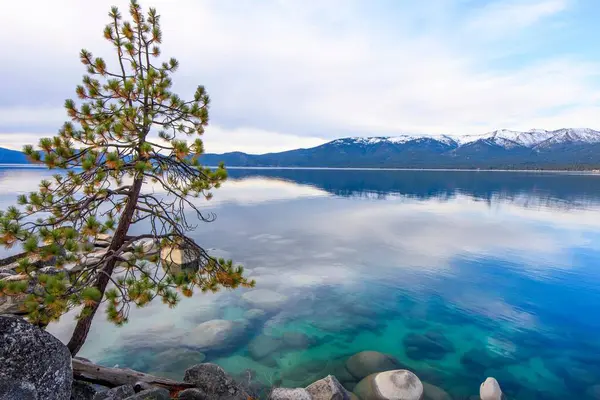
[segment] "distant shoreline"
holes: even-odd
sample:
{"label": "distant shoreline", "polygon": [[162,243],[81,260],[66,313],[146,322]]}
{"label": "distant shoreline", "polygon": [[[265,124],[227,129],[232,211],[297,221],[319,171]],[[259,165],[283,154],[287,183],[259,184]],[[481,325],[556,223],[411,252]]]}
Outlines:
{"label": "distant shoreline", "polygon": [[[562,173],[588,175],[596,175],[600,176],[600,170],[574,170],[562,169],[558,170],[542,169],[494,169],[440,168],[397,168],[357,167],[279,167],[275,166],[271,167],[256,167],[234,166],[226,166],[226,169],[235,170],[338,170],[342,171],[346,170],[363,171],[409,171],[452,172],[507,172],[530,173]],[[28,164],[0,164],[0,168],[20,168],[47,169],[46,165]],[[207,167],[216,168],[217,166],[209,166]]]}
{"label": "distant shoreline", "polygon": [[[250,167],[224,166],[228,169],[239,169],[262,170],[337,170],[375,171],[429,171],[452,172],[525,172],[548,173],[569,173],[580,174],[600,175],[600,170],[567,170],[569,169],[557,170],[531,169],[490,169],[442,168],[386,168],[364,167]],[[208,166],[212,168],[217,166]]]}

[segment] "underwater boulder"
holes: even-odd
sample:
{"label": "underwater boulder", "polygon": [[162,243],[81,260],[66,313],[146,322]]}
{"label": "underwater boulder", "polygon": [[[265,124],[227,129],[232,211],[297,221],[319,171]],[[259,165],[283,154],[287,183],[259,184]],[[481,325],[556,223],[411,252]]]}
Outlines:
{"label": "underwater boulder", "polygon": [[446,338],[444,334],[440,332],[431,331],[424,334],[410,333],[404,337],[403,342],[407,356],[412,359],[417,360],[424,360],[428,359],[433,360],[438,360],[443,358],[447,354],[455,351],[454,345]]}
{"label": "underwater boulder", "polygon": [[397,370],[401,367],[401,363],[396,359],[389,355],[374,351],[362,351],[350,357],[346,362],[346,369],[358,380],[362,379],[370,375],[375,373],[393,370]]}
{"label": "underwater boulder", "polygon": [[270,355],[280,349],[283,343],[283,340],[279,338],[262,334],[257,336],[250,341],[248,345],[248,350],[253,360],[258,361]]}
{"label": "underwater boulder", "polygon": [[244,320],[236,320],[234,321],[217,319],[201,323],[185,335],[181,337],[181,343],[185,346],[193,348],[199,351],[219,351],[231,349],[239,345],[241,340],[245,337],[248,326],[248,323]]}
{"label": "underwater boulder", "polygon": [[423,386],[424,394],[424,400],[452,400],[452,397],[444,390],[439,387],[432,384],[426,382],[422,382]]}

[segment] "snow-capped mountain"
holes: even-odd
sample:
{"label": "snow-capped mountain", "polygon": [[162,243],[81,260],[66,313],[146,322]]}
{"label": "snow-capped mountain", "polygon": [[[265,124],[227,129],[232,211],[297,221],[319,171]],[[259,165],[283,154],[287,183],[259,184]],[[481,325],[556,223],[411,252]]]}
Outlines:
{"label": "snow-capped mountain", "polygon": [[356,144],[363,145],[372,145],[385,143],[398,144],[404,144],[412,141],[429,140],[434,140],[450,146],[459,147],[477,142],[484,142],[497,145],[507,149],[518,147],[523,147],[531,149],[541,148],[564,143],[600,143],[600,131],[596,131],[588,128],[566,128],[553,131],[538,129],[533,129],[529,131],[515,131],[504,129],[494,131],[478,135],[409,135],[405,134],[396,136],[374,137],[358,137],[338,139],[329,143],[348,145]]}
{"label": "snow-capped mountain", "polygon": [[383,143],[404,144],[408,142],[430,139],[428,140],[435,140],[450,145],[456,145],[457,143],[456,138],[446,135],[414,135],[402,134],[404,135],[393,136],[371,137],[362,137],[344,138],[335,140],[329,143],[340,145],[350,145],[354,144],[371,145]]}
{"label": "snow-capped mountain", "polygon": [[534,129],[524,132],[508,130],[504,129],[491,132],[481,135],[454,136],[460,145],[474,142],[480,140],[487,140],[507,148],[521,146],[534,149],[539,146],[546,146],[567,143],[600,143],[600,132],[586,128],[567,128],[551,131],[538,129]]}
{"label": "snow-capped mountain", "polygon": [[204,163],[214,165],[221,161],[230,166],[273,167],[334,167],[339,168],[352,167],[387,168],[465,168],[550,169],[600,169],[600,132],[590,129],[563,129],[552,131],[535,129],[525,132],[506,130],[499,130],[480,135],[416,135],[404,134],[396,136],[376,137],[353,137],[337,139],[316,147],[262,155],[253,155],[241,153],[229,153],[220,155],[208,154],[203,156]]}

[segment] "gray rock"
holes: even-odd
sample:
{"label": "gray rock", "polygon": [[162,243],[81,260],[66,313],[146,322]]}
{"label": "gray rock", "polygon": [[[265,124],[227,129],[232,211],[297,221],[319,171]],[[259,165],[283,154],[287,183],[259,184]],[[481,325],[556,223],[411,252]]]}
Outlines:
{"label": "gray rock", "polygon": [[50,334],[41,330],[20,318],[9,316],[0,316],[0,398],[14,399],[24,399],[31,398],[49,400],[69,400],[73,378],[70,352],[60,341]]}
{"label": "gray rock", "polygon": [[141,245],[142,252],[146,258],[147,257],[160,253],[159,252],[159,243],[152,239],[148,238],[149,239],[141,239],[137,241],[136,241],[131,245],[134,247],[140,247]]}
{"label": "gray rock", "polygon": [[190,388],[192,389],[187,389],[180,392],[178,396],[178,399],[183,400],[210,400],[207,395],[204,391],[198,388]]}
{"label": "gray rock", "polygon": [[92,400],[124,400],[136,394],[132,385],[124,385],[122,386],[116,387],[108,390],[96,393]]}
{"label": "gray rock", "polygon": [[3,399],[34,400],[38,400],[38,392],[34,386],[27,382],[13,382],[8,380],[0,379],[0,398]]}
{"label": "gray rock", "polygon": [[72,386],[71,395],[70,400],[93,400],[95,395],[97,391],[92,385],[86,382],[78,381],[74,380]]}
{"label": "gray rock", "polygon": [[168,390],[163,388],[153,388],[151,389],[144,390],[132,396],[126,398],[126,400],[170,400],[170,395]]}
{"label": "gray rock", "polygon": [[360,380],[374,373],[398,369],[402,366],[394,357],[381,353],[373,351],[363,351],[354,355],[347,360],[346,365],[347,370],[358,380]]}
{"label": "gray rock", "polygon": [[52,266],[48,266],[42,268],[37,271],[39,275],[40,274],[51,275],[56,275],[64,271]]}
{"label": "gray rock", "polygon": [[212,320],[200,324],[180,339],[183,345],[194,348],[200,351],[219,350],[225,350],[236,346],[245,335],[248,324],[244,321]]}
{"label": "gray rock", "polygon": [[322,379],[321,379],[306,387],[306,391],[310,394],[312,400],[350,400],[350,395],[342,386],[334,376],[330,375]]}
{"label": "gray rock", "polygon": [[[2,272],[0,272],[0,280],[2,280],[2,279],[16,275],[16,273]],[[12,272],[14,272],[13,270]]]}
{"label": "gray rock", "polygon": [[192,383],[205,392],[210,399],[221,400],[246,400],[250,397],[222,368],[217,365],[209,363],[204,363],[193,366],[185,371],[184,382]]}
{"label": "gray rock", "polygon": [[264,358],[278,350],[281,346],[283,342],[280,338],[273,337],[265,335],[259,335],[251,340],[248,345],[248,349],[251,356],[255,360],[260,360]]}
{"label": "gray rock", "polygon": [[17,274],[15,270],[18,266],[18,264],[13,264],[15,265],[3,266],[5,267],[0,267],[0,274],[16,275]]}
{"label": "gray rock", "polygon": [[403,343],[408,357],[414,360],[438,360],[443,358],[448,353],[455,351],[454,345],[447,339],[443,333],[435,331],[430,331],[423,334],[415,333],[410,333],[404,337]]}
{"label": "gray rock", "polygon": [[287,347],[295,349],[305,349],[311,346],[313,342],[306,334],[299,332],[285,332],[282,337],[284,342]]}
{"label": "gray rock", "polygon": [[26,293],[21,295],[13,296],[4,296],[0,297],[0,315],[17,315],[24,314],[22,307],[23,303],[27,297]]}
{"label": "gray rock", "polygon": [[396,370],[372,374],[360,381],[353,392],[361,399],[376,400],[422,400],[424,395],[424,389],[422,383],[416,375],[407,370]]}
{"label": "gray rock", "polygon": [[275,388],[269,396],[268,400],[312,400],[311,396],[306,389],[298,388],[293,389],[281,388]]}
{"label": "gray rock", "polygon": [[348,371],[346,367],[345,362],[341,361],[336,361],[332,368],[332,375],[334,375],[340,382],[355,381],[356,381],[356,378]]}
{"label": "gray rock", "polygon": [[510,363],[515,361],[509,358],[500,356],[501,355],[490,353],[486,348],[475,348],[468,351],[461,356],[461,363],[470,371],[483,373],[486,369],[495,368],[501,369]]}
{"label": "gray rock", "polygon": [[424,394],[424,398],[427,400],[452,400],[452,397],[445,391],[437,386],[430,384],[426,382],[422,382],[423,386]]}
{"label": "gray rock", "polygon": [[171,349],[158,353],[154,358],[153,371],[169,372],[178,371],[182,371],[190,366],[202,363],[206,359],[206,355],[201,352],[184,348],[174,348],[176,349]]}
{"label": "gray rock", "polygon": [[90,266],[96,264],[101,261],[106,254],[108,250],[109,249],[106,248],[102,249],[97,249],[94,251],[86,254],[82,256],[81,260],[81,264],[84,266]]}
{"label": "gray rock", "polygon": [[241,298],[253,307],[261,309],[267,311],[276,311],[282,308],[282,307],[288,300],[287,296],[278,293],[271,290],[265,289],[257,289],[244,293]]}
{"label": "gray rock", "polygon": [[96,247],[105,248],[109,247],[111,242],[106,240],[97,240],[94,242],[94,246]]}

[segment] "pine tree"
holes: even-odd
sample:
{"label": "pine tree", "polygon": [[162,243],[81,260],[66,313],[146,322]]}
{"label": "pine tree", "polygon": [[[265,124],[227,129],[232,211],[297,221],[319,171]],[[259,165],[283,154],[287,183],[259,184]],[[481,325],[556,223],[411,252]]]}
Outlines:
{"label": "pine tree", "polygon": [[[109,11],[110,23],[104,28],[104,36],[113,46],[116,53],[116,68],[110,71],[105,60],[86,50],[81,50],[80,59],[88,71],[75,91],[79,101],[66,100],[65,107],[71,121],[64,124],[55,137],[41,139],[37,149],[26,145],[24,151],[29,158],[59,172],[52,179],[41,181],[38,191],[18,197],[18,205],[0,213],[0,243],[9,247],[21,242],[26,255],[19,262],[18,272],[27,278],[21,281],[0,282],[0,296],[26,296],[24,309],[30,322],[44,326],[75,307],[82,308],[68,347],[74,356],[85,341],[95,314],[101,302],[106,301],[108,319],[119,325],[127,321],[131,305],[142,307],[157,297],[170,306],[175,306],[182,296],[191,296],[194,289],[209,291],[255,284],[243,278],[243,269],[233,265],[231,261],[213,258],[187,235],[195,227],[188,214],[201,221],[213,221],[214,215],[205,215],[196,204],[195,198],[211,199],[211,189],[217,189],[227,177],[223,164],[215,169],[204,167],[198,162],[203,150],[202,134],[208,123],[209,96],[201,85],[196,89],[193,100],[185,101],[170,91],[172,84],[171,76],[178,68],[178,60],[159,61],[162,37],[158,13],[151,7],[146,15],[136,0],[132,0],[129,9],[131,21],[124,21],[116,6]],[[151,239],[160,249],[185,248],[199,256],[200,268],[195,272],[174,272],[157,256],[147,257],[141,239]],[[107,252],[96,258],[89,255],[96,239],[107,234],[112,236]],[[36,267],[36,261],[54,258],[59,273],[45,274]],[[129,236],[132,224],[149,228],[147,234]],[[63,267],[78,264],[77,273]],[[164,194],[156,194],[150,187],[159,187]]]}

